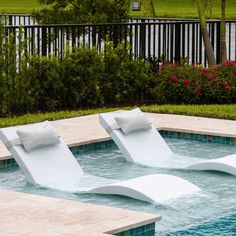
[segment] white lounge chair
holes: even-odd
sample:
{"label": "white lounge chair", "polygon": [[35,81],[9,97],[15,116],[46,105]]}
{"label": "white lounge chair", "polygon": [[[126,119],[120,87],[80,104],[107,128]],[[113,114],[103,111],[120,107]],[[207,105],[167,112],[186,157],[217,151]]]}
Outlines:
{"label": "white lounge chair", "polygon": [[234,175],[236,175],[236,154],[232,154],[224,157],[212,159],[200,162],[186,167],[186,169],[193,170],[206,170],[219,171]]}
{"label": "white lounge chair", "polygon": [[[104,127],[107,132],[112,138],[123,154],[127,161],[149,166],[158,167],[162,160],[157,157],[161,156],[163,160],[163,158],[171,156],[173,154],[170,148],[162,137],[156,129],[152,127],[147,129],[134,131],[127,134],[124,134],[115,119],[115,117],[121,114],[129,114],[126,112],[119,113],[115,112],[110,112],[108,113],[103,113],[99,115],[100,124]],[[133,121],[135,120],[135,116],[142,114],[141,110],[137,108],[137,109],[130,111],[131,117],[134,116]]]}
{"label": "white lounge chair", "polygon": [[[135,121],[136,116],[140,116],[141,113],[144,116],[141,110],[137,108],[133,110],[117,113],[118,112],[103,113],[99,115],[100,124],[104,127],[107,132],[112,138],[123,154],[127,161],[133,162],[144,165],[155,167],[170,167],[179,168],[193,170],[214,170],[224,172],[231,174],[236,175],[236,154],[216,159],[206,160],[199,162],[199,159],[195,158],[189,158],[192,163],[191,164],[181,163],[181,157],[176,163],[176,156],[171,150],[165,141],[154,127],[151,126],[143,129],[140,128],[139,122]],[[120,125],[129,126],[131,122],[136,122],[137,129],[135,132],[135,127],[132,126],[133,132],[127,133],[123,133],[122,128],[117,122],[117,117],[119,118],[123,116],[128,118]]]}
{"label": "white lounge chair", "polygon": [[[122,195],[141,200],[151,202],[158,203],[177,198],[184,195],[189,195],[197,192],[201,189],[187,181],[176,176],[161,174],[150,175],[139,177],[124,181],[118,181],[92,176],[85,175],[82,169],[67,146],[61,138],[53,144],[47,144],[50,134],[40,138],[40,142],[42,141],[43,145],[37,140],[35,142],[35,137],[31,136],[32,140],[28,140],[31,146],[32,141],[37,148],[27,151],[28,148],[25,144],[24,136],[19,136],[22,130],[26,133],[46,127],[49,128],[55,132],[55,131],[48,121],[36,124],[27,126],[19,131],[18,127],[2,128],[0,131],[0,137],[18,164],[25,175],[27,181],[33,184],[63,191],[96,193],[103,194],[111,194]],[[37,131],[35,131],[37,136]]]}

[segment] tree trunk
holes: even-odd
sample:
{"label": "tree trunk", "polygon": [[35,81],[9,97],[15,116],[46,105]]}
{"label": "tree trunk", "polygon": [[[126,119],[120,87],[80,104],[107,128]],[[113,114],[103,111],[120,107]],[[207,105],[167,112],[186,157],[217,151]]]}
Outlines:
{"label": "tree trunk", "polygon": [[141,9],[144,11],[145,15],[149,16],[150,17],[156,17],[155,9],[153,0],[140,0],[141,4]]}
{"label": "tree trunk", "polygon": [[225,14],[225,8],[226,0],[221,0],[221,22],[220,29],[221,33],[220,38],[220,51],[221,49],[220,57],[221,63],[225,63],[227,61],[227,57],[226,40],[226,31]]}
{"label": "tree trunk", "polygon": [[153,0],[149,0],[150,2],[150,16],[152,17],[156,17],[155,8]]}
{"label": "tree trunk", "polygon": [[206,56],[209,66],[213,66],[216,65],[216,61],[214,51],[211,43],[210,40],[209,34],[207,29],[206,18],[200,2],[201,2],[201,0],[197,0],[197,5],[200,22],[200,26],[203,40],[205,49]]}
{"label": "tree trunk", "polygon": [[216,65],[216,60],[214,52],[212,45],[210,41],[209,34],[207,29],[206,26],[204,27],[201,26],[201,30],[203,41],[204,43],[206,56],[209,66],[213,66]]}

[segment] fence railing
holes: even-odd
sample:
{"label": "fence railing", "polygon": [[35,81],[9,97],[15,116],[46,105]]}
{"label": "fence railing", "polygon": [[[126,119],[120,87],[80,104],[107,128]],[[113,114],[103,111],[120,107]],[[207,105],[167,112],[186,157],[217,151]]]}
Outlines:
{"label": "fence railing", "polygon": [[[86,24],[68,25],[26,25],[22,26],[23,33],[23,37],[28,39],[26,50],[32,53],[37,53],[43,55],[53,54],[62,58],[67,44],[69,48],[76,47],[95,47],[99,52],[104,50],[106,41],[112,41],[115,46],[122,42],[129,49],[131,54],[135,57],[140,57],[154,59],[157,61],[166,61],[177,62],[182,58],[188,57],[191,63],[198,63],[206,65],[206,58],[203,43],[201,37],[201,32],[199,22],[195,20],[188,21],[186,20],[182,21],[146,19],[134,19],[127,23]],[[227,21],[227,32],[226,36],[228,60],[236,60],[236,21]],[[213,46],[217,61],[218,63],[220,59],[220,21],[209,21],[207,25],[210,35],[211,42]],[[5,26],[8,33],[14,34],[15,42],[17,43],[19,32],[19,26],[9,26]]]}
{"label": "fence railing", "polygon": [[22,26],[31,25],[36,25],[36,21],[33,19],[31,15],[25,14],[2,14],[1,16],[0,14],[0,18],[2,22],[5,26],[15,26],[24,25]]}
{"label": "fence railing", "polygon": [[[4,24],[4,25],[17,26],[21,25],[25,26],[30,25],[36,25],[37,23],[35,19],[34,20],[30,14],[0,14],[0,18]],[[131,18],[129,21],[129,23],[151,22],[158,22],[183,21],[194,21],[193,19],[189,19],[171,18]]]}

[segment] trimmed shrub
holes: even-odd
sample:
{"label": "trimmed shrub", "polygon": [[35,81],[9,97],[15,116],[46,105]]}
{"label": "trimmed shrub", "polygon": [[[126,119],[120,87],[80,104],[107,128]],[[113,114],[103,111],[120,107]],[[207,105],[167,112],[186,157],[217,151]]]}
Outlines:
{"label": "trimmed shrub", "polygon": [[68,52],[65,58],[62,62],[62,70],[63,94],[63,100],[65,108],[73,108],[93,106],[97,106],[102,103],[102,99],[100,91],[100,81],[102,81],[104,69],[104,66],[102,58],[102,54],[98,54],[98,53],[95,49],[83,48],[77,48],[72,52]]}
{"label": "trimmed shrub", "polygon": [[124,45],[120,44],[115,48],[113,48],[112,44],[107,44],[104,59],[105,68],[104,77],[101,83],[103,97],[106,104],[120,104],[141,103],[149,98],[149,91],[152,81],[152,77],[150,77],[150,67],[149,63],[145,63],[144,59],[134,59],[130,57],[129,49],[125,49]]}
{"label": "trimmed shrub", "polygon": [[212,67],[208,69],[204,68],[201,69],[202,79],[202,94],[203,100],[207,103],[235,103],[236,101],[236,62],[234,61],[227,61],[225,64],[221,65],[217,65],[216,67]]}
{"label": "trimmed shrub", "polygon": [[175,65],[167,63],[161,66],[159,74],[156,78],[157,79],[155,89],[154,87],[153,93],[155,94],[156,102],[163,104],[163,103],[178,104],[202,104],[227,103],[231,103],[236,101],[236,62],[229,61],[223,65],[217,65],[216,67],[204,68],[200,65],[191,65],[189,64]]}
{"label": "trimmed shrub", "polygon": [[22,38],[23,32],[22,28],[19,29],[19,33],[17,39],[20,42],[17,44],[15,43],[16,39],[13,34],[8,32],[6,30],[0,22],[0,115],[5,113],[16,112],[24,108],[20,106],[19,101],[22,97],[22,87],[24,84],[22,77],[21,71],[25,69],[25,58],[26,60],[25,47],[27,40]]}
{"label": "trimmed shrub", "polygon": [[28,64],[23,71],[21,71],[23,86],[22,91],[24,98],[22,102],[27,108],[27,110],[34,111],[45,111],[50,110],[52,111],[61,108],[62,100],[62,90],[63,86],[61,76],[61,67],[60,60],[56,57],[50,56],[52,57],[46,57],[35,55],[27,59]]}

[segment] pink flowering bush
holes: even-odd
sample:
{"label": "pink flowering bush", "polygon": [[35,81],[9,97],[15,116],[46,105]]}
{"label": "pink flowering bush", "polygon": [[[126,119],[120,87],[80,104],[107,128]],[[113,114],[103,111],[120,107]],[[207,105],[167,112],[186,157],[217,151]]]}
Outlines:
{"label": "pink flowering bush", "polygon": [[156,86],[154,90],[156,101],[160,103],[170,103],[179,104],[183,103],[187,104],[222,103],[232,103],[236,102],[236,61],[229,61],[222,65],[218,65],[214,67],[205,68],[201,65],[191,65],[187,63],[184,63],[180,65],[174,65],[170,63],[166,63],[161,66],[159,75],[156,76]]}

